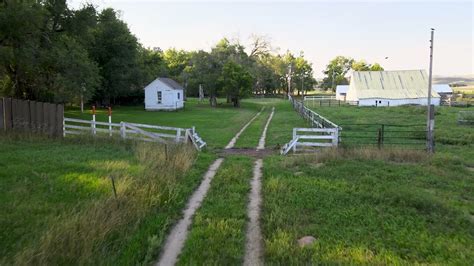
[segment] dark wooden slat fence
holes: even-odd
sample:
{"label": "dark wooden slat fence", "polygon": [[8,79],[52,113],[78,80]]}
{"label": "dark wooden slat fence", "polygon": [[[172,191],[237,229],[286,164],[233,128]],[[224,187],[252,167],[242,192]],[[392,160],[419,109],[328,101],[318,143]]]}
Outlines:
{"label": "dark wooden slat fence", "polygon": [[51,136],[63,136],[63,127],[64,105],[58,104],[8,98],[0,98],[0,130],[5,132],[8,131],[27,132],[43,134]]}

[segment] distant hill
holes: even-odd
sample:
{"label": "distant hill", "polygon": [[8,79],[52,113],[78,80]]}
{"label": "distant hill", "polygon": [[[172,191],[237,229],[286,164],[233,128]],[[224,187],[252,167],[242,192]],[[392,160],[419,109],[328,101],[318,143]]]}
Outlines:
{"label": "distant hill", "polygon": [[469,85],[474,85],[474,74],[470,74],[466,75],[446,76],[433,76],[433,83],[436,84],[442,84],[459,83]]}

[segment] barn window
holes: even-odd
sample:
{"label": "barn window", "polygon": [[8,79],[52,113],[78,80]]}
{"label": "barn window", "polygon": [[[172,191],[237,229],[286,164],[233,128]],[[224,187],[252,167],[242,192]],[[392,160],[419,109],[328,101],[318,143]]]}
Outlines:
{"label": "barn window", "polygon": [[178,91],[177,96],[178,101],[180,98],[180,93]]}
{"label": "barn window", "polygon": [[157,93],[157,103],[160,104],[162,103],[162,93],[163,92],[159,91]]}

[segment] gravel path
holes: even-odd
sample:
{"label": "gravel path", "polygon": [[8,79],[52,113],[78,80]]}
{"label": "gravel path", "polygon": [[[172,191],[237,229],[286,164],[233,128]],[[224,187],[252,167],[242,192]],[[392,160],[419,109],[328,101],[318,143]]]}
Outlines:
{"label": "gravel path", "polygon": [[[263,265],[262,236],[260,226],[261,200],[261,183],[263,160],[258,158],[255,162],[253,173],[253,178],[251,182],[251,192],[249,196],[248,214],[249,220],[246,235],[246,248],[244,261],[244,265],[252,266],[255,265]],[[270,115],[266,123],[257,147],[257,151],[265,149],[265,142],[267,130],[274,114],[274,106]]]}
{"label": "gravel path", "polygon": [[274,108],[273,106],[272,111],[267,121],[258,144],[257,149],[258,150],[263,150],[265,147],[265,141],[266,137],[267,129],[273,117],[274,113]]}
{"label": "gravel path", "polygon": [[246,248],[244,261],[244,265],[263,265],[262,254],[262,237],[259,220],[260,220],[261,192],[261,181],[263,160],[258,158],[255,163],[253,174],[253,178],[251,182],[251,186],[250,201],[248,206],[248,210],[249,222],[247,227],[246,240]]}
{"label": "gravel path", "polygon": [[192,219],[196,211],[200,206],[209,189],[212,180],[224,160],[223,158],[218,158],[213,162],[204,176],[204,178],[197,190],[192,195],[184,212],[184,216],[175,226],[169,234],[159,261],[158,261],[157,265],[175,265],[178,257],[184,245],[187,235],[189,226],[191,225]]}

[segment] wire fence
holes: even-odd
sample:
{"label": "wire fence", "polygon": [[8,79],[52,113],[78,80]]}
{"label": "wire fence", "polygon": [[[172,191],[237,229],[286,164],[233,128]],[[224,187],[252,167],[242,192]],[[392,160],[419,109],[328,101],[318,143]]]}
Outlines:
{"label": "wire fence", "polygon": [[352,105],[353,106],[357,106],[359,105],[359,101],[347,101],[335,99],[336,98],[332,99],[309,98],[305,97],[304,102],[305,106],[312,107],[336,107]]}
{"label": "wire fence", "polygon": [[397,147],[415,149],[424,149],[426,144],[426,126],[422,124],[341,124],[342,129],[340,132],[340,143],[344,146],[365,146],[367,145],[376,146],[380,148],[387,147]]}

